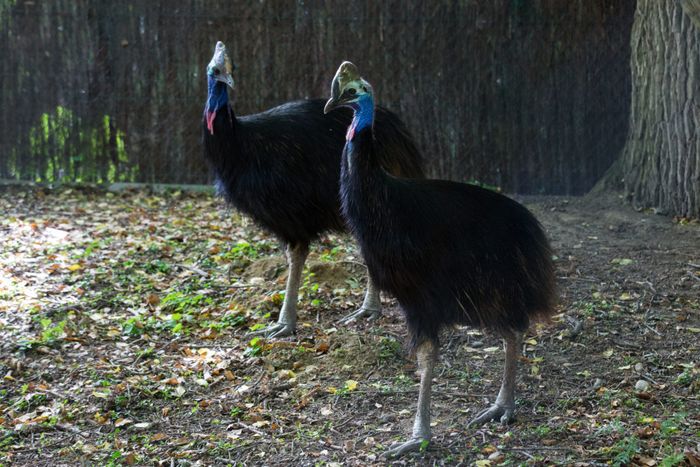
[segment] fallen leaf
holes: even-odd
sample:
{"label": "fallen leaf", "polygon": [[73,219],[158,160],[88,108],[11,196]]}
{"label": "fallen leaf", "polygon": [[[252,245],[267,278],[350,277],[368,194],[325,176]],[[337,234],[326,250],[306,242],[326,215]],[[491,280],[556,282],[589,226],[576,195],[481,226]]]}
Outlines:
{"label": "fallen leaf", "polygon": [[160,432],[155,434],[149,439],[153,442],[155,442],[163,440],[167,438],[167,435],[164,433]]}
{"label": "fallen leaf", "polygon": [[131,429],[134,431],[144,431],[148,429],[152,426],[152,423],[146,422],[142,422],[131,425]]}

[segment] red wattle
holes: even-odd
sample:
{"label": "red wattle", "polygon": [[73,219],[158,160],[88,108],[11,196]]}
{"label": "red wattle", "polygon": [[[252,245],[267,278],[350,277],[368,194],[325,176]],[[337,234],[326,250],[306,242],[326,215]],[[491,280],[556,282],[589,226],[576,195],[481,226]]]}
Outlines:
{"label": "red wattle", "polygon": [[346,135],[346,141],[351,141],[354,137],[355,127],[356,126],[353,125],[349,126]]}
{"label": "red wattle", "polygon": [[210,132],[211,135],[214,135],[214,131],[213,122],[216,116],[216,111],[207,111],[206,116],[207,127]]}

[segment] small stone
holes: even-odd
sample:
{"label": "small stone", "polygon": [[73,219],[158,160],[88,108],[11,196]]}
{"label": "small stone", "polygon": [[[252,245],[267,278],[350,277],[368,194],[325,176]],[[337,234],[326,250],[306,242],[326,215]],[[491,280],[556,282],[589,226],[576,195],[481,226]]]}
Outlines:
{"label": "small stone", "polygon": [[505,456],[499,451],[495,451],[488,456],[488,460],[499,463],[505,460]]}
{"label": "small stone", "polygon": [[635,385],[635,390],[639,392],[644,392],[648,391],[650,386],[648,382],[644,380],[638,380],[636,384]]}
{"label": "small stone", "polygon": [[596,390],[603,386],[603,380],[600,378],[596,378],[595,382],[594,380],[593,388],[591,389]]}
{"label": "small stone", "polygon": [[479,348],[484,346],[482,345],[484,345],[482,341],[478,341],[478,340],[470,343],[470,346],[473,348]]}
{"label": "small stone", "polygon": [[644,365],[640,362],[639,362],[634,365],[634,369],[637,373],[641,373],[643,371],[644,367]]}
{"label": "small stone", "polygon": [[368,447],[371,447],[375,445],[376,443],[375,439],[372,437],[367,437],[363,442],[364,445]]}

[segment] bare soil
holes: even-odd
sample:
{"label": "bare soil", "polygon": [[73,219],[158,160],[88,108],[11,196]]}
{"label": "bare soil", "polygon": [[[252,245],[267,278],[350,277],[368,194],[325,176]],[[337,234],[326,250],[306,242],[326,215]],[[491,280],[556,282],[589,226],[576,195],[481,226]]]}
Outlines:
{"label": "bare soil", "polygon": [[361,304],[366,271],[350,237],[330,235],[314,246],[304,278],[297,336],[279,340],[252,339],[247,333],[276,319],[286,272],[282,251],[276,241],[215,199],[205,195],[129,193],[115,194],[83,189],[8,191],[0,193],[0,420],[0,465],[519,465],[700,465],[700,223],[632,209],[616,196],[596,198],[528,198],[524,200],[545,226],[556,252],[561,302],[553,322],[533,326],[523,348],[517,388],[518,420],[509,427],[494,423],[468,429],[468,420],[496,397],[504,357],[497,337],[468,328],[445,331],[434,387],[432,443],[423,451],[388,461],[380,456],[386,447],[409,434],[417,396],[416,364],[403,348],[405,329],[400,311],[391,297],[384,297],[384,314],[379,320],[342,326],[336,322]]}

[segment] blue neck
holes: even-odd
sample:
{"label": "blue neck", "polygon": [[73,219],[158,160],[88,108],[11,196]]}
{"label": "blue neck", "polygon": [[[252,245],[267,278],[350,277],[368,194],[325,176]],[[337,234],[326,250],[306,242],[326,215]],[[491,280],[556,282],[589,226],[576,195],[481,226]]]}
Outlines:
{"label": "blue neck", "polygon": [[208,97],[206,107],[206,111],[211,112],[216,112],[228,104],[228,99],[227,86],[225,83],[218,81],[212,76],[208,76]]}
{"label": "blue neck", "polygon": [[372,126],[374,118],[374,103],[372,95],[368,94],[365,94],[360,97],[358,101],[350,104],[354,111],[354,117],[346,136],[347,141],[351,141],[357,133],[366,128]]}

